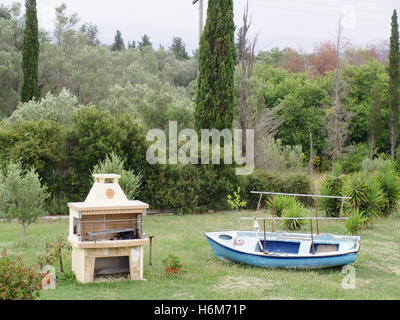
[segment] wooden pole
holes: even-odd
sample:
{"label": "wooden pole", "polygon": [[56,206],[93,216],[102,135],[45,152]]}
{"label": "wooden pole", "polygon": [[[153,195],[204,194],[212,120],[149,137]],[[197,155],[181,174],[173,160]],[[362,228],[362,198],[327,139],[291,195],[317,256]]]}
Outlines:
{"label": "wooden pole", "polygon": [[313,226],[311,218],[310,220],[311,232],[312,248],[313,255],[315,255],[315,248],[314,243],[313,230]]}
{"label": "wooden pole", "polygon": [[[318,218],[318,205],[317,198],[314,198],[315,204],[316,218]],[[316,221],[317,235],[319,235],[319,223],[317,219]]]}
{"label": "wooden pole", "polygon": [[204,27],[204,16],[203,18],[204,12],[204,0],[193,0],[192,3],[193,5],[199,2],[199,42],[200,42],[202,34]]}
{"label": "wooden pole", "polygon": [[[274,195],[272,195],[272,216],[274,219]],[[274,226],[275,221],[273,219],[272,222],[272,230],[273,234],[275,232],[274,229],[275,229]]]}
{"label": "wooden pole", "polygon": [[199,0],[199,31],[199,41],[200,41],[202,34],[204,26],[204,22],[203,13],[204,11],[203,0]]}
{"label": "wooden pole", "polygon": [[259,211],[261,204],[263,194],[261,194],[260,197],[257,208],[256,212],[257,211]]}
{"label": "wooden pole", "polygon": [[342,218],[343,214],[344,199],[342,199],[341,204],[340,214],[340,218]]}
{"label": "wooden pole", "polygon": [[267,254],[266,245],[266,220],[264,220],[264,254]]}
{"label": "wooden pole", "polygon": [[149,265],[152,266],[152,241],[154,237],[155,236],[151,236],[149,237],[150,241],[150,250],[149,261]]}

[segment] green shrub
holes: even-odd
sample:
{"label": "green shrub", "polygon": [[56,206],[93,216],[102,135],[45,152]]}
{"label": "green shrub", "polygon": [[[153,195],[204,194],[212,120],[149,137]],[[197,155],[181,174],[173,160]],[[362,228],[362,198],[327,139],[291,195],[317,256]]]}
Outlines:
{"label": "green shrub", "polygon": [[40,294],[41,275],[32,268],[24,266],[24,265],[20,257],[15,261],[12,260],[7,256],[4,250],[0,259],[0,300],[32,300],[38,298]]}
{"label": "green shrub", "polygon": [[377,178],[382,190],[383,194],[386,199],[386,205],[383,211],[384,215],[390,215],[395,209],[399,201],[400,195],[400,188],[399,181],[395,167],[395,165],[392,161],[388,160],[383,163],[382,167],[378,171]]}
{"label": "green shrub", "polygon": [[365,227],[367,223],[367,220],[363,215],[358,209],[355,209],[350,213],[349,218],[345,223],[345,227],[346,227],[348,233],[354,235]]}
{"label": "green shrub", "polygon": [[[331,171],[323,181],[322,179],[320,194],[327,196],[342,196],[342,190],[344,182],[344,176],[342,173],[342,167],[340,162],[334,163]],[[319,198],[318,202],[321,207],[325,210],[327,217],[339,217],[342,205],[342,199],[326,198]]]}
{"label": "green shrub", "polygon": [[23,228],[23,235],[24,243],[26,243],[26,231],[28,227],[38,219],[38,217],[45,214],[44,205],[45,200],[48,198],[47,187],[41,185],[40,179],[34,168],[27,170],[23,170],[20,162],[9,162],[4,170],[0,170],[0,216],[9,221],[10,221],[16,218]]}
{"label": "green shrub", "polygon": [[[275,195],[277,196],[274,196],[274,214],[279,217],[281,217],[284,210],[287,209],[294,207],[299,205],[299,203],[295,197],[279,195]],[[270,198],[268,201],[269,206],[271,206],[272,202]]]}
{"label": "green shrub", "polygon": [[238,184],[234,168],[229,166],[205,165],[155,165],[150,175],[146,176],[146,184],[141,193],[142,199],[148,201],[152,208],[165,209],[175,209],[177,214],[185,214],[195,212],[203,212],[207,210],[225,210],[230,208],[226,199],[226,194],[232,194]]}
{"label": "green shrub", "polygon": [[302,171],[305,167],[304,158],[305,156],[302,150],[302,146],[297,146],[283,145],[281,139],[268,139],[265,145],[265,148],[262,159],[257,162],[259,162],[258,167],[264,170],[272,172],[298,172]]}
{"label": "green shrub", "polygon": [[47,213],[52,216],[61,215],[66,215],[69,213],[68,202],[70,202],[70,200],[64,192],[62,193],[56,193],[47,200],[45,204],[44,208]]}
{"label": "green shrub", "polygon": [[387,200],[379,182],[375,176],[367,172],[362,172],[350,176],[344,187],[344,194],[352,199],[349,200],[351,209],[356,209],[360,211],[360,213],[366,220],[369,224],[373,224],[376,217],[382,214],[387,206]]}
{"label": "green shrub", "polygon": [[196,211],[199,205],[200,191],[199,189],[201,177],[197,166],[189,165],[157,165],[153,167],[153,171],[146,177],[146,186],[142,190],[142,199],[148,202],[151,208],[166,209],[174,209],[177,214],[186,214]]}
{"label": "green shrub", "polygon": [[[277,174],[273,174],[262,170],[255,170],[252,175],[239,177],[243,193],[243,198],[247,203],[249,208],[257,208],[260,195],[249,193],[252,191],[271,192],[286,193],[311,194],[311,184],[309,176],[305,174],[299,174],[285,175],[281,176]],[[305,204],[311,204],[312,200],[303,198],[299,200]]]}
{"label": "green shrub", "polygon": [[380,158],[376,158],[372,160],[368,158],[366,159],[364,159],[362,163],[362,171],[364,171],[372,173],[379,171],[383,166],[385,161],[384,160]]}
{"label": "green shrub", "polygon": [[108,157],[103,161],[98,163],[93,169],[92,174],[116,174],[120,175],[119,183],[122,189],[126,195],[130,200],[134,200],[137,195],[141,183],[142,175],[140,174],[136,174],[131,170],[125,170],[125,163],[121,157],[119,157],[114,151],[110,154],[106,156]]}
{"label": "green shrub", "polygon": [[107,155],[114,151],[118,155],[123,157],[126,161],[126,170],[132,170],[137,174],[141,173],[145,178],[149,173],[151,168],[146,159],[147,143],[145,139],[143,128],[137,123],[132,115],[123,115],[113,116],[107,111],[101,111],[93,107],[88,107],[80,110],[77,115],[73,117],[71,130],[67,140],[70,147],[70,165],[71,169],[69,185],[69,189],[70,201],[80,201],[85,198],[91,187],[92,183],[91,171],[98,162],[106,159]]}
{"label": "green shrub", "polygon": [[367,144],[360,143],[360,144],[348,146],[345,150],[339,157],[339,161],[342,161],[342,166],[343,172],[347,173],[351,173],[360,171],[363,160],[369,157],[369,150]]}
{"label": "green shrub", "polygon": [[167,267],[175,269],[182,267],[182,265],[180,261],[179,257],[173,254],[169,254],[166,258],[162,260],[164,266]]}
{"label": "green shrub", "polygon": [[38,264],[40,269],[47,265],[55,266],[57,264],[59,265],[59,269],[60,273],[65,273],[63,260],[65,248],[68,250],[72,248],[65,242],[64,235],[62,234],[57,237],[57,240],[53,243],[46,242],[45,248],[46,252],[43,254],[38,256]]}
{"label": "green shrub", "polygon": [[374,218],[383,214],[385,208],[387,208],[387,201],[379,183],[375,177],[369,175],[368,179],[367,200],[367,204],[365,210],[362,212],[365,218],[372,224],[374,223]]}
{"label": "green shrub", "polygon": [[[205,207],[214,210],[226,210],[230,208],[226,200],[226,195],[231,194],[236,190],[237,186],[240,186],[242,191],[243,189],[239,182],[239,177],[236,175],[234,166],[221,164],[223,165],[198,165],[197,187],[199,198],[199,207]],[[247,203],[246,194],[241,191],[241,199]]]}
{"label": "green shrub", "polygon": [[246,202],[241,200],[240,193],[241,189],[242,188],[238,187],[237,191],[234,191],[234,197],[233,197],[230,195],[227,196],[227,199],[228,203],[232,209],[233,210],[237,210],[241,208],[245,208],[247,204]]}
{"label": "green shrub", "polygon": [[66,174],[70,166],[67,156],[67,152],[65,140],[66,138],[66,129],[60,124],[53,121],[42,120],[37,122],[29,121],[20,122],[10,125],[0,127],[0,165],[4,166],[7,162],[11,160],[15,161],[20,160],[24,169],[35,168],[44,184],[48,185],[48,190],[52,195],[67,192],[69,187],[66,183]]}
{"label": "green shrub", "polygon": [[346,196],[351,198],[349,201],[352,207],[358,209],[366,209],[368,202],[367,194],[368,190],[368,182],[365,174],[361,176],[360,172],[355,174],[351,175],[345,183],[343,189]]}
{"label": "green shrub", "polygon": [[76,114],[83,106],[79,102],[78,98],[68,91],[67,89],[63,88],[57,96],[49,92],[44,98],[39,101],[34,100],[24,103],[20,103],[17,108],[7,120],[8,123],[27,121],[51,120],[66,124],[70,123],[72,116]]}
{"label": "green shrub", "polygon": [[[283,210],[282,217],[287,218],[305,218],[306,216],[304,212],[304,209],[302,205],[296,205],[289,208]],[[292,231],[301,230],[303,226],[307,223],[306,220],[302,219],[292,219],[288,220],[283,220],[284,222],[285,227]]]}

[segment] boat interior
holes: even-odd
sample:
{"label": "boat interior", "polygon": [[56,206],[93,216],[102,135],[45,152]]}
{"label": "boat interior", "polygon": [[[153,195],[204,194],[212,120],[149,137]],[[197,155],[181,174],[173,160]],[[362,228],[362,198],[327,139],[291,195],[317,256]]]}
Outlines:
{"label": "boat interior", "polygon": [[[271,253],[290,254],[313,253],[313,250],[311,242],[303,242],[303,246],[301,241],[296,242],[282,241],[274,240],[268,241],[260,240],[258,245],[256,249],[257,252],[264,252],[264,250]],[[314,252],[316,253],[335,252],[339,251],[339,244],[314,243]]]}
{"label": "boat interior", "polygon": [[355,247],[357,240],[353,237],[325,235],[316,235],[312,240],[310,235],[300,234],[274,233],[267,233],[265,240],[263,234],[264,233],[246,232],[225,232],[219,234],[218,239],[223,243],[235,249],[248,252],[262,253],[266,251],[269,253],[285,255],[299,255],[320,254],[346,251],[351,250]]}

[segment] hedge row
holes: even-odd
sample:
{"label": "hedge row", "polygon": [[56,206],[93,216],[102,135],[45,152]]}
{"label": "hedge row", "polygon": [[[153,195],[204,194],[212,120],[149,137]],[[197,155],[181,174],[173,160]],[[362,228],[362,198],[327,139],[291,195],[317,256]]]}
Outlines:
{"label": "hedge row", "polygon": [[218,210],[228,209],[227,195],[232,193],[241,185],[243,199],[248,200],[248,208],[256,208],[258,197],[249,193],[253,190],[304,193],[310,193],[310,183],[306,175],[281,176],[256,170],[251,176],[236,176],[233,166],[205,165],[149,165],[146,160],[146,152],[148,147],[143,130],[130,115],[113,116],[107,111],[101,111],[94,108],[83,108],[70,124],[65,125],[52,121],[43,120],[36,122],[26,121],[0,127],[0,165],[4,165],[10,159],[20,159],[25,167],[35,166],[39,174],[53,196],[48,204],[48,209],[51,214],[68,213],[67,202],[84,200],[92,184],[90,173],[95,165],[113,151],[125,160],[126,168],[141,174],[144,178],[137,198],[150,204],[153,209],[174,209],[179,213],[204,211],[209,209]]}
{"label": "hedge row", "polygon": [[[252,209],[256,209],[261,195],[249,193],[252,191],[260,191],[284,193],[311,194],[311,182],[309,178],[306,174],[300,174],[284,175],[274,174],[260,170],[256,170],[252,175],[241,177],[241,184],[242,196],[245,201],[247,201],[247,208]],[[307,198],[302,198],[298,199],[305,204],[310,204]],[[265,206],[265,201],[268,197],[263,196],[263,200],[262,205]]]}

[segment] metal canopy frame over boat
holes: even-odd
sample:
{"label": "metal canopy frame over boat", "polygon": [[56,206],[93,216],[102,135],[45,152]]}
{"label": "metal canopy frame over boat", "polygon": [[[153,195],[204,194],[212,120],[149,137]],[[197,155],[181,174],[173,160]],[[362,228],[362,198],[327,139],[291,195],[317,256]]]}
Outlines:
{"label": "metal canopy frame over boat", "polygon": [[[343,212],[344,200],[352,199],[350,197],[332,196],[319,195],[301,194],[275,193],[277,192],[267,192],[251,191],[252,194],[260,194],[260,197],[256,211],[260,210],[261,203],[263,195],[272,195],[271,207],[272,205],[272,217],[263,217],[245,218],[241,218],[241,220],[252,220],[256,221],[258,220],[262,220],[264,224],[264,239],[265,247],[263,246],[264,250],[264,254],[268,254],[266,247],[266,221],[271,219],[272,223],[272,232],[275,233],[275,227],[274,222],[278,220],[309,220],[311,229],[310,232],[311,233],[312,249],[313,255],[315,255],[314,237],[313,230],[313,221],[316,221],[317,235],[319,235],[319,226],[318,222],[321,220],[348,220],[348,218],[343,218],[342,216]],[[301,197],[310,197],[314,198],[316,217],[283,218],[285,217],[274,217],[274,195],[279,195]],[[340,218],[334,218],[318,217],[318,206],[317,199],[321,198],[342,199],[341,203]]]}

